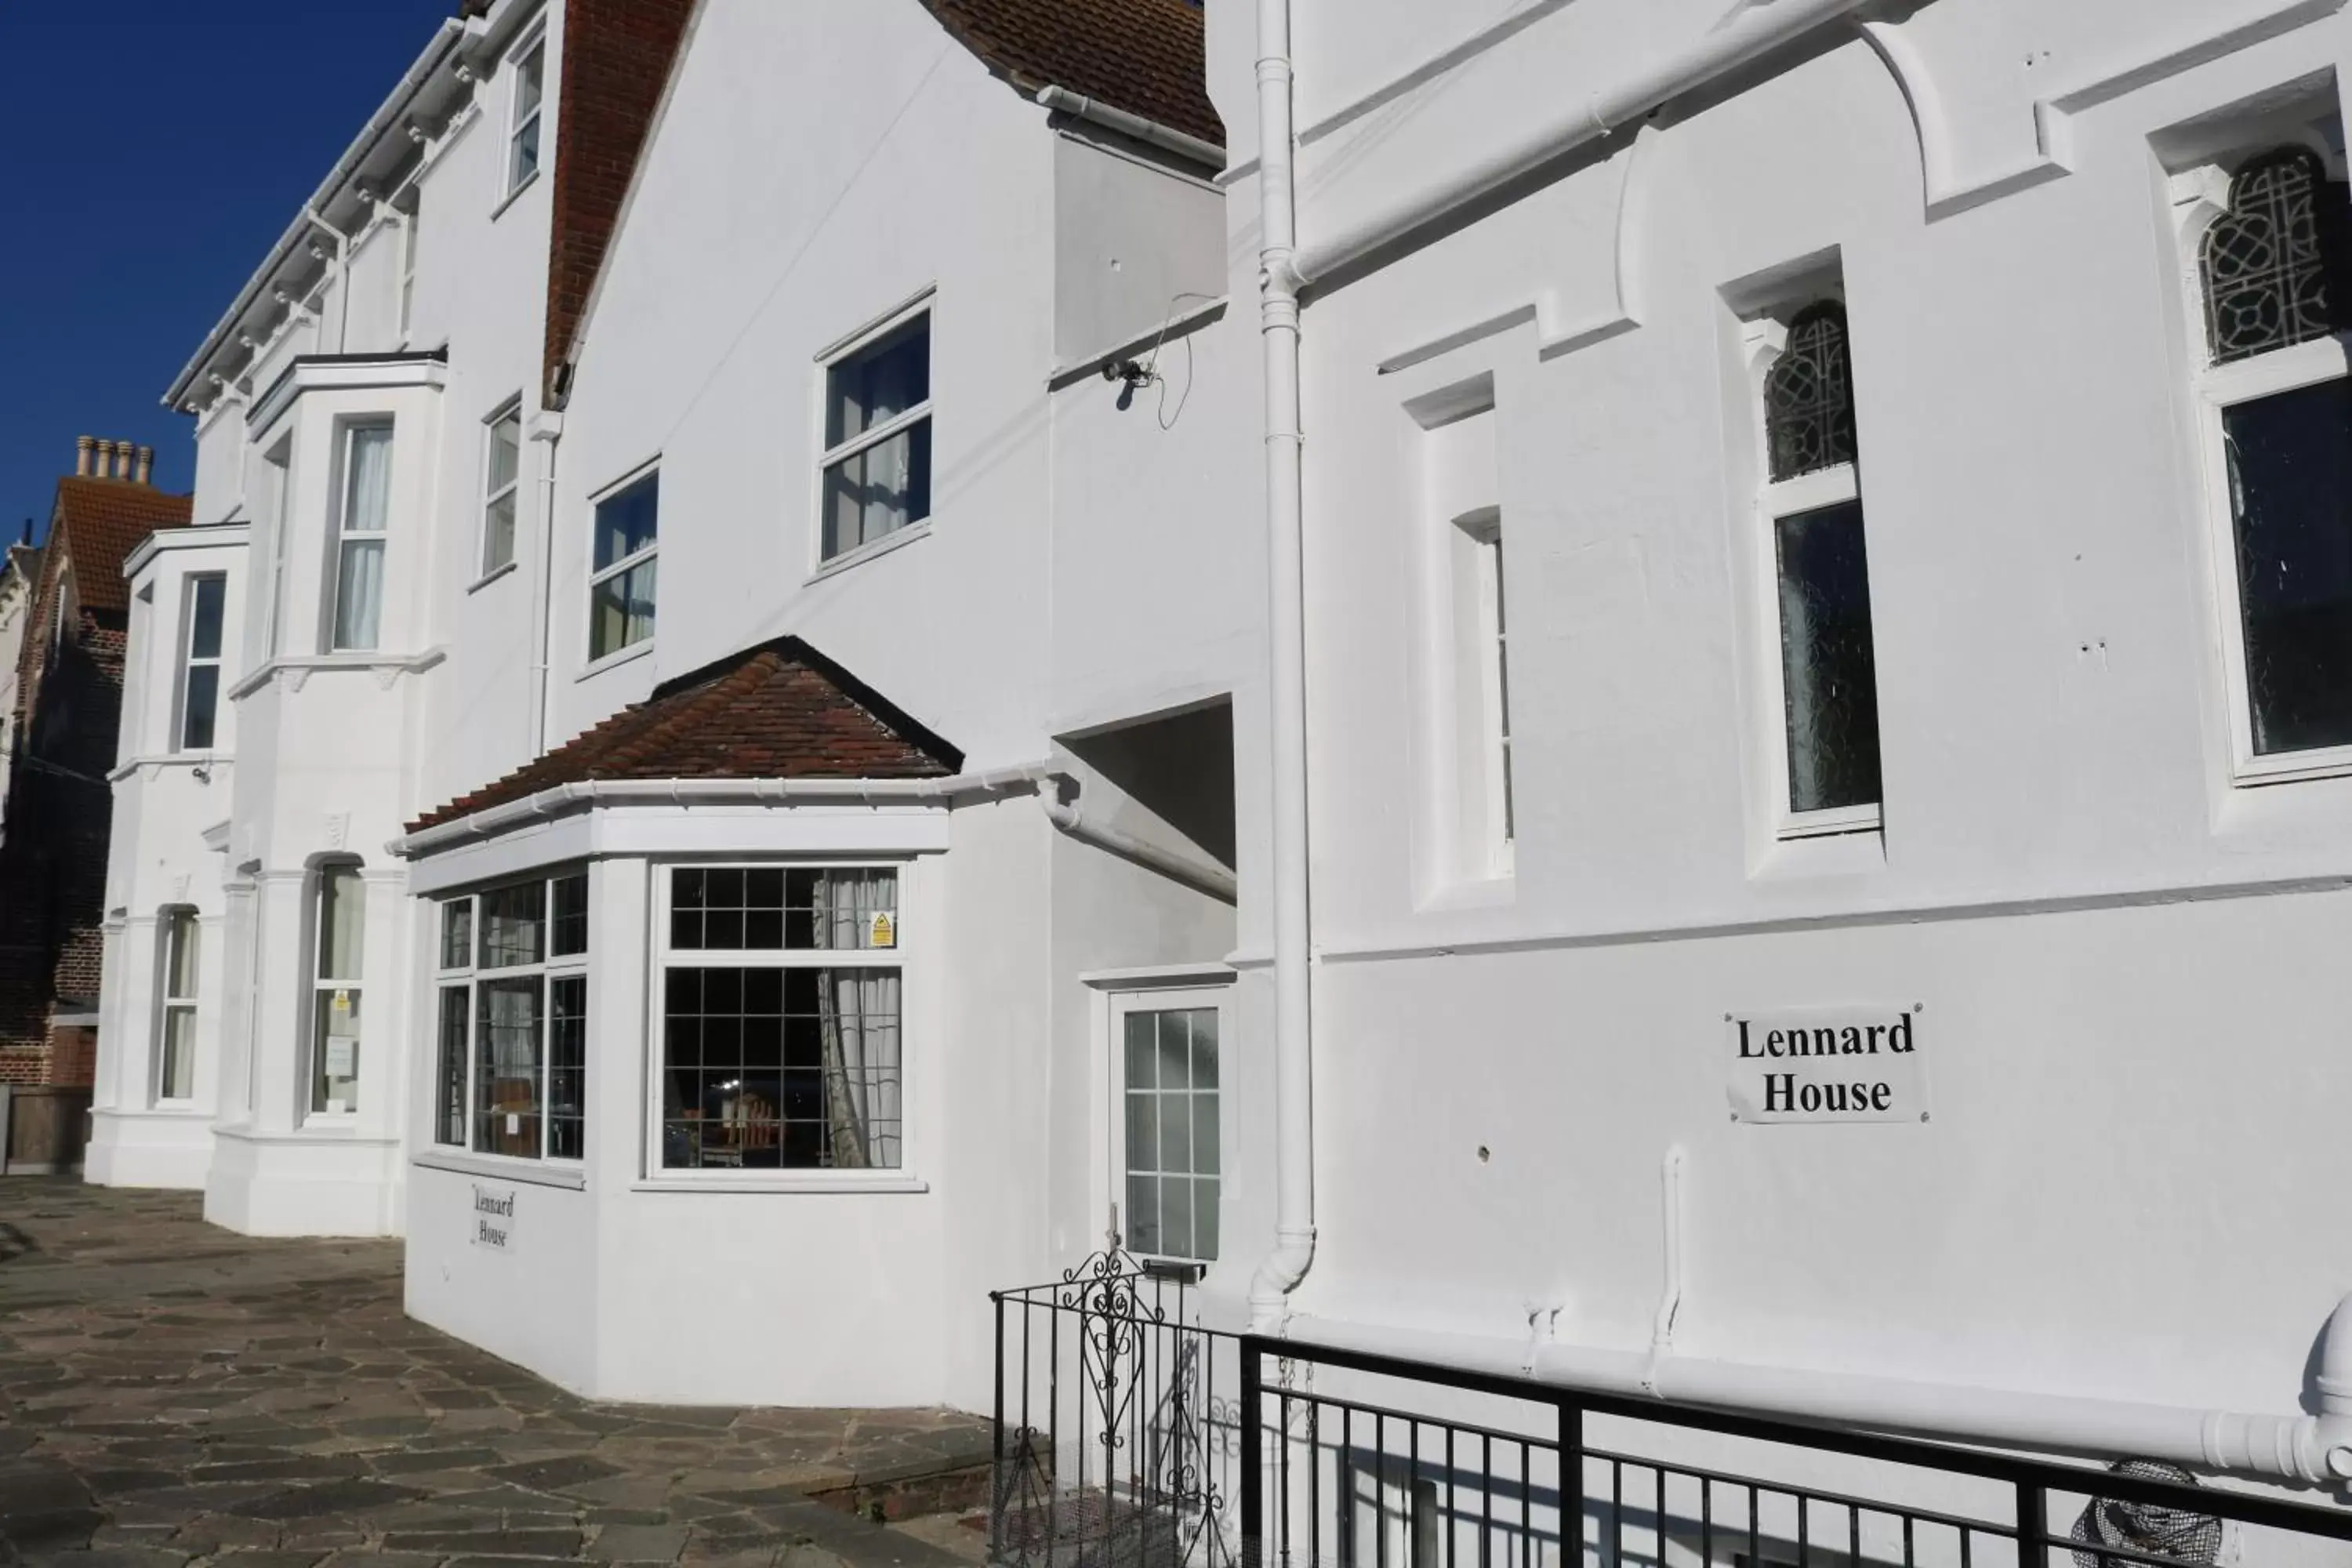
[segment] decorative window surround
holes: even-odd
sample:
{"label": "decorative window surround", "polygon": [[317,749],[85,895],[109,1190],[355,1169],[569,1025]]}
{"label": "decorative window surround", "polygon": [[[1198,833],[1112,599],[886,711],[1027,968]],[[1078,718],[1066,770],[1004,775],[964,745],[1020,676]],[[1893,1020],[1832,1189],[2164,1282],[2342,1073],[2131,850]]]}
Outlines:
{"label": "decorative window surround", "polygon": [[[2294,552],[2309,543],[2289,499],[2297,490],[2334,489],[2317,470],[2328,462],[2352,466],[2352,227],[2342,157],[2318,134],[2259,147],[2228,165],[2212,162],[2175,174],[2170,185],[2185,299],[2199,459],[2230,732],[2227,780],[2239,787],[2352,775],[2352,711],[2328,711],[2315,682],[2294,679],[2312,661],[2297,656],[2295,627],[2329,610],[2326,602],[2263,608],[2249,593],[2248,553],[2274,567],[2252,580],[2303,578]],[[2352,595],[2337,584],[2334,617],[2352,616]]]}

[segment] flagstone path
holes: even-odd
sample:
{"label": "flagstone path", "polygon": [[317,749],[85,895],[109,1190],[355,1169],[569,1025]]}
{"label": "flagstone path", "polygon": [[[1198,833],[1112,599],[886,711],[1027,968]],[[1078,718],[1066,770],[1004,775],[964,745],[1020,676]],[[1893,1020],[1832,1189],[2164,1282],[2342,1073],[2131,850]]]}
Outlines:
{"label": "flagstone path", "polygon": [[404,1316],[398,1242],[249,1239],[203,1224],[198,1195],[91,1188],[67,1178],[0,1179],[0,1568],[55,1563],[93,1568],[299,1568],[362,1563],[378,1568],[516,1568],[554,1561],[841,1568],[944,1568],[982,1556],[977,1535],[929,1521],[917,1535],[849,1510],[909,1507],[939,1491],[985,1488],[986,1422],[953,1412],[680,1408],[591,1404]]}

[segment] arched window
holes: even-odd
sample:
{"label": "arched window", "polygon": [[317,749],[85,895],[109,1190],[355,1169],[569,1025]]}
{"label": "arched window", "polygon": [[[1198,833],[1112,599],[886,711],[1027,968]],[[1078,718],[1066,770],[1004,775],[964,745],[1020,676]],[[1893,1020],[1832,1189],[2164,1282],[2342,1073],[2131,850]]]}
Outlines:
{"label": "arched window", "polygon": [[1842,305],[1826,300],[1806,308],[1790,323],[1786,345],[1767,374],[1763,392],[1771,479],[1775,482],[1857,461],[1856,426],[1846,319]]}
{"label": "arched window", "polygon": [[2345,191],[2330,184],[2318,155],[2300,147],[2276,150],[2246,163],[2230,184],[2230,210],[2205,233],[2200,260],[2212,359],[2217,363],[2232,362],[2329,335],[2342,328],[2348,297],[2344,277],[2347,248]]}

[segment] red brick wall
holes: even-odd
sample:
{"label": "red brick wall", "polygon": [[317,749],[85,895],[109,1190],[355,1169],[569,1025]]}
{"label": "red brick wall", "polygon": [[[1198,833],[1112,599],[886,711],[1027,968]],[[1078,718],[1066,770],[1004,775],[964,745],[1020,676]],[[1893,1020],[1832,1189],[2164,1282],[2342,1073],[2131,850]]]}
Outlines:
{"label": "red brick wall", "polygon": [[558,142],[552,181],[551,230],[545,323],[544,372],[551,402],[557,368],[565,356],[614,227],[632,174],[691,11],[691,0],[567,0],[558,88]]}

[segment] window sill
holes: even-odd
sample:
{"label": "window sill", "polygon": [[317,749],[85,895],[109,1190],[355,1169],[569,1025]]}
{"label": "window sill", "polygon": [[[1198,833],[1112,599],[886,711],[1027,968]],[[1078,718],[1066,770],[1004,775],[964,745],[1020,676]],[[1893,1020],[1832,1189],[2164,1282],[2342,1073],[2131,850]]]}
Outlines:
{"label": "window sill", "polygon": [[709,1179],[683,1176],[643,1178],[631,1184],[630,1191],[643,1193],[666,1193],[896,1194],[929,1193],[929,1183],[917,1175],[899,1173],[856,1175],[811,1171],[803,1173],[780,1173],[772,1176],[730,1174]]}
{"label": "window sill", "polygon": [[575,681],[586,680],[613,668],[650,654],[654,649],[656,637],[648,637],[614,652],[593,659],[581,669],[574,677]]}
{"label": "window sill", "polygon": [[489,213],[489,221],[495,222],[523,195],[540,183],[541,171],[535,168],[531,174],[499,198]]}
{"label": "window sill", "polygon": [[2238,789],[2257,788],[2269,785],[2352,776],[2352,747],[2332,747],[2298,752],[2276,753],[2258,758],[2240,758],[2232,770],[2231,785]]}
{"label": "window sill", "polygon": [[515,572],[518,566],[518,561],[511,559],[486,572],[468,585],[466,591],[470,595]]}
{"label": "window sill", "polygon": [[436,1148],[413,1154],[410,1163],[414,1166],[454,1173],[573,1191],[584,1191],[587,1186],[584,1169]]}
{"label": "window sill", "polygon": [[906,526],[879,540],[872,542],[824,563],[804,580],[803,586],[810,585],[928,537],[931,534],[931,519],[926,518],[923,521]]}
{"label": "window sill", "polygon": [[1777,839],[1785,842],[1860,833],[1878,833],[1883,831],[1883,807],[1875,805],[1829,809],[1784,816],[1776,833]]}

